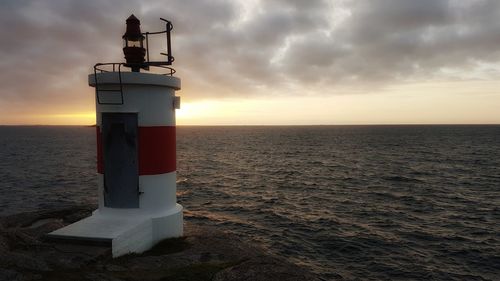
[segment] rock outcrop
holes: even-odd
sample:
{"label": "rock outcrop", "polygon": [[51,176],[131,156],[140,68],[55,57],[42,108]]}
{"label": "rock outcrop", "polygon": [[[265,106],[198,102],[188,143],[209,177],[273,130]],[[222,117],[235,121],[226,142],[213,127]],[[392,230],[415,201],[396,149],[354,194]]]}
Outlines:
{"label": "rock outcrop", "polygon": [[250,280],[254,281],[269,280],[319,280],[316,276],[306,270],[277,257],[267,254],[259,247],[245,243],[233,235],[219,231],[213,227],[199,226],[189,222],[185,222],[185,237],[165,240],[143,254],[132,254],[112,259],[110,245],[100,245],[78,244],[74,242],[45,239],[45,234],[90,215],[92,208],[84,206],[63,209],[19,214],[0,218],[0,280],[73,280],[126,281],[139,280],[143,281],[156,280],[214,280],[218,281],[235,280]]}

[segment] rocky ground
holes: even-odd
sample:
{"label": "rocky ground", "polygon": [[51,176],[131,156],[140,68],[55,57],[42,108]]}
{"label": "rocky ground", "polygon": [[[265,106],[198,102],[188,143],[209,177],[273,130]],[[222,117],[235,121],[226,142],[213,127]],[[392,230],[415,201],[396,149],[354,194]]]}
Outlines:
{"label": "rocky ground", "polygon": [[221,232],[213,228],[198,226],[188,222],[185,223],[185,237],[165,240],[149,251],[139,255],[134,254],[112,259],[110,246],[102,245],[85,245],[44,239],[45,234],[90,215],[92,208],[84,206],[62,209],[18,214],[0,218],[0,280],[85,280],[126,281],[139,280],[143,281],[156,280],[212,280],[216,281],[233,280],[302,280],[320,280],[315,276],[306,270],[277,257],[266,254],[263,249],[243,242],[233,235]]}

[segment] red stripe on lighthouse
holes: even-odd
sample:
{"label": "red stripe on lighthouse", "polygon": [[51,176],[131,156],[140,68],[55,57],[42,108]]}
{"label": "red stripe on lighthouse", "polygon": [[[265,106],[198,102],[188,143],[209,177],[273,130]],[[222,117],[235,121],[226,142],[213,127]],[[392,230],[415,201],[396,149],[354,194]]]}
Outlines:
{"label": "red stripe on lighthouse", "polygon": [[[152,175],[172,172],[176,171],[176,126],[157,126],[153,127],[138,127],[138,157],[139,175]],[[97,126],[97,167],[98,173],[104,174],[104,166],[102,146],[102,138],[100,128]]]}
{"label": "red stripe on lighthouse", "polygon": [[139,160],[139,175],[151,175],[172,172],[176,170],[176,126],[157,126],[155,127],[139,127]]}

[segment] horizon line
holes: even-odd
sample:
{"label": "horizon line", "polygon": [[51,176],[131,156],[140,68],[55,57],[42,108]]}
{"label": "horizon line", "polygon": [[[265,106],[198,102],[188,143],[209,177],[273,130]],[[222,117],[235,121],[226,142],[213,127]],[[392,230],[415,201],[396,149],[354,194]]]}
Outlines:
{"label": "horizon line", "polygon": [[[500,123],[357,123],[355,124],[190,124],[174,125],[177,127],[247,127],[256,126],[267,127],[290,126],[356,126],[499,126]],[[0,124],[0,126],[6,127],[8,126],[15,127],[13,126],[25,127],[34,126],[32,127],[51,126],[57,126],[64,127],[62,126],[83,127],[95,127],[97,124],[91,124],[87,125],[83,124]]]}

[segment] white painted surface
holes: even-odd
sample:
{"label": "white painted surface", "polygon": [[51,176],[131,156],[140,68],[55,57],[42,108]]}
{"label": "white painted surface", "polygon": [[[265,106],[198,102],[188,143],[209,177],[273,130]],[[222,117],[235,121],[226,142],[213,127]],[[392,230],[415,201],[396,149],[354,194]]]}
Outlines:
{"label": "white painted surface", "polygon": [[169,210],[175,206],[177,202],[176,197],[176,172],[154,175],[147,175],[139,176],[140,191],[143,192],[140,196],[140,205],[141,209],[147,210],[153,213],[161,212]]}
{"label": "white painted surface", "polygon": [[153,237],[153,241],[155,244],[160,241],[167,237],[181,237],[183,234],[183,208],[180,204],[176,204],[175,208],[156,216],[152,218],[152,226],[153,230],[152,233]]}
{"label": "white painted surface", "polygon": [[53,236],[63,236],[87,238],[109,239],[113,239],[143,221],[143,218],[139,217],[125,217],[93,215],[89,217],[50,233]]}
{"label": "white painted surface", "polygon": [[[138,126],[142,127],[149,126],[175,126],[175,119],[174,100],[175,94],[174,89],[165,87],[160,87],[144,85],[124,85],[123,90],[123,105],[118,105],[98,104],[96,99],[96,124],[102,127],[101,114],[103,112],[126,113],[138,113]],[[111,95],[116,96],[116,92],[101,92],[101,97],[104,95]],[[104,85],[102,88],[106,88]]]}
{"label": "white painted surface", "polygon": [[116,257],[130,253],[141,253],[149,249],[154,246],[154,242],[152,238],[152,233],[153,229],[152,224],[152,219],[145,219],[145,220],[133,227],[122,233],[112,240],[112,256]]}
{"label": "white painted surface", "polygon": [[104,177],[102,174],[98,174],[98,191],[99,209],[102,214],[120,214],[129,215],[130,213],[143,215],[144,214],[150,214],[167,211],[176,206],[176,172],[169,173],[154,175],[147,175],[139,176],[139,189],[142,193],[139,197],[139,208],[130,209],[108,208],[104,206]]}
{"label": "white painted surface", "polygon": [[[135,72],[122,72],[122,80],[123,104],[119,105],[99,104],[96,95],[96,124],[102,127],[101,116],[101,112],[109,112],[138,113],[138,126],[175,126],[175,91],[180,89],[180,78],[155,74]],[[99,96],[101,101],[112,102],[117,102],[121,101],[121,96],[119,93],[119,78],[118,73],[97,73],[99,89],[113,90],[113,92],[99,91]],[[88,78],[90,86],[95,87],[95,75],[91,74]]]}

